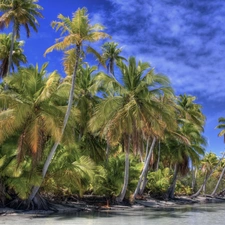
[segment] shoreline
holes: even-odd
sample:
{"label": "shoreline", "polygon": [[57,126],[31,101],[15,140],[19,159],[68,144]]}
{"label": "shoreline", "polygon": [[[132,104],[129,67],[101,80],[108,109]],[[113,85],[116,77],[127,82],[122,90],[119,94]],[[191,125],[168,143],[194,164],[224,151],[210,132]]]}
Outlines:
{"label": "shoreline", "polygon": [[127,210],[142,210],[146,208],[151,208],[159,210],[161,209],[163,210],[171,208],[180,208],[186,206],[195,205],[199,204],[199,205],[215,203],[225,203],[225,198],[218,197],[202,196],[193,199],[189,197],[185,196],[181,196],[176,198],[172,200],[160,200],[151,198],[147,198],[140,200],[135,200],[133,204],[129,205],[121,205],[115,204],[107,206],[107,205],[103,206],[99,206],[95,204],[93,205],[89,205],[84,202],[78,202],[56,203],[51,203],[55,210],[18,210],[10,208],[4,207],[6,208],[0,208],[0,216],[15,215],[34,215],[38,216],[39,215],[66,214],[75,214],[81,212],[99,212],[114,211],[112,212]]}

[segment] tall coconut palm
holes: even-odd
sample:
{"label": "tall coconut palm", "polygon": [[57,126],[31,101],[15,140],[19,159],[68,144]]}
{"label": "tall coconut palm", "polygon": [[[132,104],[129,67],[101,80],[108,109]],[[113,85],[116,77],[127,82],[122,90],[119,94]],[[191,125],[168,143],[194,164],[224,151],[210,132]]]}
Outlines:
{"label": "tall coconut palm", "polygon": [[[176,107],[174,100],[175,96],[164,93],[163,95],[159,96],[158,95],[159,101],[159,105],[163,111],[161,114],[157,112],[157,116],[155,117],[155,121],[157,117],[157,120],[160,122],[164,124],[164,126],[160,133],[158,133],[157,137],[156,135],[157,139],[155,137],[153,138],[151,146],[149,150],[148,149],[149,142],[149,138],[151,135],[151,133],[146,135],[148,135],[146,149],[146,153],[144,167],[137,186],[133,195],[133,198],[135,198],[137,194],[138,194],[142,195],[147,184],[147,177],[148,169],[150,164],[150,160],[153,160],[154,156],[153,154],[156,141],[164,140],[168,132],[171,132],[176,134],[177,123],[175,114],[174,114]],[[167,113],[171,116],[169,120],[165,120],[165,117],[164,112],[166,107],[168,109]],[[179,136],[179,138],[183,139],[183,137]],[[172,128],[171,126],[172,123]]]}
{"label": "tall coconut palm", "polygon": [[[8,34],[0,34],[0,77],[3,78],[7,75],[8,68],[9,64],[9,58],[11,42],[11,38],[12,34],[6,35]],[[24,44],[24,42],[22,41],[14,41],[13,48],[12,56],[12,60],[11,67],[14,72],[15,65],[18,68],[20,65],[20,63],[26,63],[27,61],[26,57],[23,53],[23,49],[22,48]]]}
{"label": "tall coconut palm", "polygon": [[[0,124],[1,128],[0,137],[0,141],[2,142],[11,135],[18,134],[18,162],[21,162],[24,156],[28,154],[32,157],[35,166],[40,159],[46,144],[50,139],[58,143],[61,138],[61,128],[63,124],[63,120],[67,107],[67,98],[63,93],[64,86],[61,83],[60,75],[55,72],[51,73],[46,79],[46,69],[47,64],[44,64],[39,71],[38,67],[20,68],[17,73],[7,77],[4,80],[7,85],[8,89],[3,91],[0,95],[0,105],[3,109],[0,113]],[[68,131],[67,137],[72,134]]]}
{"label": "tall coconut palm", "polygon": [[11,22],[13,27],[12,35],[8,67],[8,74],[10,71],[12,60],[12,56],[15,37],[20,39],[20,28],[22,25],[25,29],[28,38],[30,35],[30,27],[35,31],[37,32],[37,26],[39,25],[37,20],[36,17],[44,18],[40,11],[41,10],[43,9],[40,5],[36,4],[39,0],[1,0],[0,3],[0,12],[2,12],[2,15],[0,17],[0,29],[4,29],[4,28],[9,26]]}
{"label": "tall coconut palm", "polygon": [[[51,25],[56,31],[61,30],[61,35],[64,35],[62,39],[57,40],[55,44],[46,50],[45,55],[50,52],[54,50],[68,50],[68,48],[75,49],[75,64],[72,77],[72,82],[68,102],[67,109],[60,134],[62,137],[66,127],[70,114],[73,102],[74,91],[77,72],[80,60],[81,53],[81,49],[82,45],[86,42],[94,42],[99,40],[103,38],[107,38],[108,36],[107,34],[100,31],[105,28],[99,24],[91,25],[89,20],[86,8],[82,8],[77,10],[73,15],[72,19],[66,17],[61,14],[58,17],[59,21],[53,21]],[[44,166],[42,174],[44,179],[48,168],[57,148],[60,143],[60,139],[56,142],[55,142],[48,157]],[[40,187],[35,187],[30,195],[29,200],[33,199]]]}
{"label": "tall coconut palm", "polygon": [[[126,60],[124,57],[120,56],[121,51],[122,53],[122,48],[118,48],[118,43],[112,42],[107,42],[103,44],[101,48],[102,50],[102,54],[101,54],[94,49],[89,46],[88,45],[87,51],[90,53],[94,54],[94,55],[102,66],[105,68],[107,68],[107,74],[108,74],[113,77],[115,76],[114,71],[114,67],[116,62],[120,60]],[[109,142],[110,141],[106,140],[107,144],[106,151],[106,160],[108,161],[110,147]]]}
{"label": "tall coconut palm", "polygon": [[[168,191],[168,198],[174,198],[175,186],[178,173],[184,174],[187,172],[188,168],[189,161],[192,161],[192,165],[200,160],[200,156],[204,154],[204,147],[206,144],[205,138],[201,134],[205,121],[205,117],[201,111],[201,105],[194,102],[196,98],[194,96],[180,95],[177,100],[177,120],[179,125],[176,133],[183,137],[184,139],[177,139],[176,135],[169,136],[171,146],[169,148],[175,151],[174,173],[173,180],[171,185]],[[187,141],[184,141],[185,137]]]}
{"label": "tall coconut palm", "polygon": [[[136,63],[136,59],[134,57],[130,57],[127,65],[120,60],[117,64],[122,74],[123,83],[121,84],[111,77],[100,73],[99,78],[102,82],[105,88],[110,89],[114,89],[114,94],[109,95],[97,105],[95,114],[94,115],[90,122],[90,129],[94,132],[99,132],[99,134],[109,140],[111,145],[115,145],[121,143],[125,152],[125,169],[124,184],[121,193],[116,200],[122,201],[125,197],[129,176],[129,152],[135,141],[136,135],[135,137],[134,132],[139,131],[144,137],[144,133],[148,133],[152,137],[160,135],[165,128],[165,120],[171,121],[172,115],[168,107],[163,109],[158,98],[162,93],[167,94],[172,94],[172,90],[169,86],[169,80],[164,76],[154,73],[149,64],[140,62]],[[157,117],[157,113],[163,113],[164,115],[161,120]]]}

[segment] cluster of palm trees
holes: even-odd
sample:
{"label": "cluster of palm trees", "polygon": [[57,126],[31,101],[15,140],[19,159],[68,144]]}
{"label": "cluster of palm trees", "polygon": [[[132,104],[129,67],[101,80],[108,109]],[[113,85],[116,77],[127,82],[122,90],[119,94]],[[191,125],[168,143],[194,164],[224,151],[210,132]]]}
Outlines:
{"label": "cluster of palm trees", "polygon": [[[26,56],[22,53],[23,42],[18,41],[21,24],[25,29],[29,37],[31,26],[37,32],[37,17],[43,17],[40,11],[42,7],[37,4],[37,0],[0,0],[0,29],[12,24],[13,30],[12,35],[1,34],[0,42],[1,77],[4,78],[0,90],[0,144],[0,202],[3,206],[9,200],[9,196],[19,196],[25,205],[41,208],[46,204],[38,193],[47,194],[73,194],[96,193],[114,195],[119,203],[130,195],[133,200],[148,188],[149,172],[169,168],[169,176],[166,194],[166,198],[173,198],[176,190],[176,184],[179,174],[184,175],[189,174],[191,165],[193,171],[201,167],[200,161],[205,152],[204,148],[206,141],[202,134],[205,121],[200,105],[195,102],[195,97],[187,95],[175,96],[170,82],[167,76],[156,73],[149,63],[139,61],[133,56],[127,59],[121,56],[122,48],[118,48],[118,44],[114,42],[107,42],[103,44],[101,53],[89,46],[85,50],[84,43],[89,43],[110,37],[104,31],[104,27],[98,24],[92,25],[89,19],[86,8],[79,9],[69,18],[60,14],[57,21],[52,22],[53,29],[61,32],[62,37],[53,45],[46,50],[45,55],[57,49],[64,52],[64,68],[67,75],[64,79],[55,71],[51,73],[46,73],[47,63],[41,66],[20,67],[20,63],[27,63]],[[99,70],[97,66],[91,66],[84,60],[86,53],[93,53],[106,72]]]}

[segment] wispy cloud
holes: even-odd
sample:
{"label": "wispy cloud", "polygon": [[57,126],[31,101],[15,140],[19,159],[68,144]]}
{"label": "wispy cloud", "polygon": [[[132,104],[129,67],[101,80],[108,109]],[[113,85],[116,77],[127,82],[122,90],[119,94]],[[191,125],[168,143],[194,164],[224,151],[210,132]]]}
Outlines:
{"label": "wispy cloud", "polygon": [[225,56],[225,28],[223,24],[225,12],[225,2],[217,0],[206,2],[202,0],[198,1],[191,0],[187,1],[169,0],[164,1],[154,0],[150,1],[142,0],[131,0],[127,1],[117,0],[107,0],[113,8],[109,11],[102,9],[95,17],[108,27],[108,31],[112,36],[114,40],[119,42],[121,46],[125,46],[123,54],[127,56],[134,55],[138,58],[144,60],[149,61],[156,70],[169,76],[177,92],[187,92],[193,94],[197,92],[200,96],[214,100],[225,97],[225,93],[221,84],[225,83]]}

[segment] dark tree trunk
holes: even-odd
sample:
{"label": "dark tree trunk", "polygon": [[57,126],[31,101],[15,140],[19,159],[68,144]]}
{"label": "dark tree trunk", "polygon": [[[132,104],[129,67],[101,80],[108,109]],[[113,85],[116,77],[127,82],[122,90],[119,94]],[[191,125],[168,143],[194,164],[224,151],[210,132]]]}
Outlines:
{"label": "dark tree trunk", "polygon": [[[15,25],[13,25],[13,29],[11,41],[10,51],[9,56],[9,61],[8,66],[7,77],[10,73],[10,71],[12,64],[12,59],[13,49],[15,36],[16,32],[15,27]],[[13,21],[14,23],[14,18]]]}
{"label": "dark tree trunk", "polygon": [[0,208],[3,207],[5,207],[6,195],[5,191],[5,187],[4,183],[0,177]]}
{"label": "dark tree trunk", "polygon": [[168,190],[167,195],[169,199],[173,199],[174,197],[175,190],[177,178],[178,172],[178,167],[177,162],[174,167],[174,173],[172,182]]}

